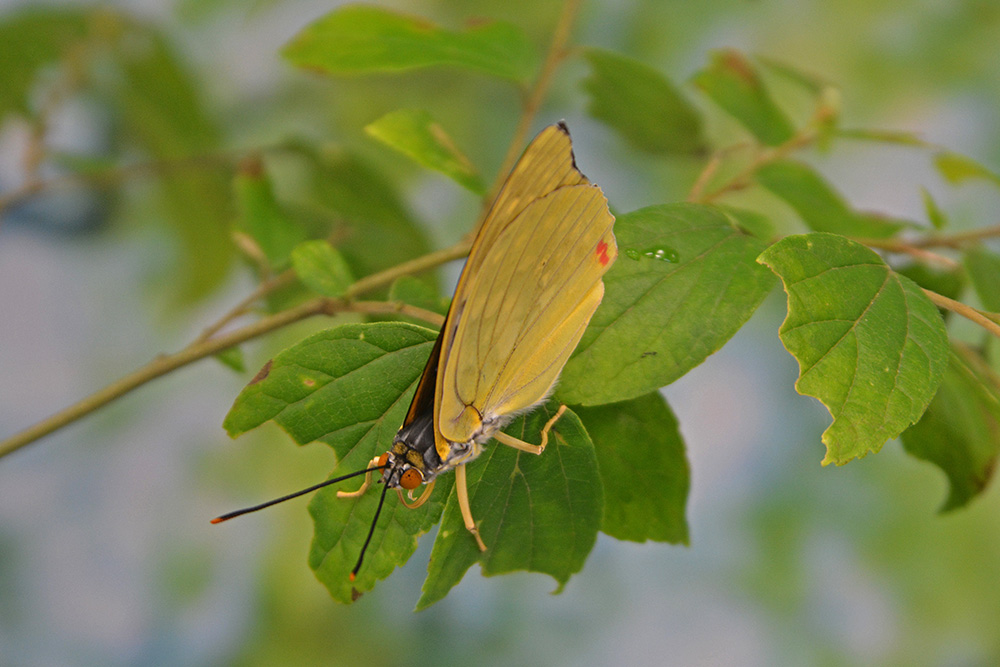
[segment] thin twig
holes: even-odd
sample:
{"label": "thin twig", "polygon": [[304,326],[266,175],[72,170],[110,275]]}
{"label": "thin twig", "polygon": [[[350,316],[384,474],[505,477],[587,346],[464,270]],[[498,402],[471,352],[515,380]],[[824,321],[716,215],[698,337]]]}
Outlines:
{"label": "thin twig", "polygon": [[399,276],[422,271],[466,255],[469,249],[469,243],[462,241],[449,248],[431,253],[357,281],[347,290],[343,299],[315,299],[227,333],[205,339],[200,338],[176,353],[159,356],[147,364],[63,410],[20,432],[0,441],[0,458],[9,454],[81,418],[154,379],[186,365],[311,316],[323,314],[330,315],[340,312],[397,313],[439,324],[442,318],[435,313],[401,303],[388,302],[360,302],[351,300],[358,295],[389,284]]}
{"label": "thin twig", "polygon": [[752,183],[753,176],[761,167],[784,158],[790,154],[812,143],[817,137],[815,130],[803,130],[779,146],[761,151],[755,159],[747,166],[726,183],[714,190],[703,194],[696,200],[688,199],[700,203],[710,203],[731,192],[749,187]]}
{"label": "thin twig", "polygon": [[953,270],[960,266],[959,262],[943,255],[938,254],[904,241],[889,239],[883,239],[852,237],[853,240],[869,247],[892,253],[909,255],[917,259],[939,264]]}
{"label": "thin twig", "polygon": [[1000,314],[992,313],[987,313],[929,290],[923,289],[924,293],[938,306],[951,311],[981,326],[994,336],[1000,338]]}
{"label": "thin twig", "polygon": [[979,241],[987,238],[1000,237],[1000,225],[995,225],[949,235],[928,236],[911,242],[912,245],[918,247],[942,247],[959,248],[966,243]]}
{"label": "thin twig", "polygon": [[475,233],[484,220],[489,207],[498,194],[509,173],[522,151],[536,114],[541,106],[555,71],[565,58],[571,30],[579,10],[581,0],[565,0],[560,15],[553,33],[553,37],[538,77],[525,98],[521,115],[505,156],[487,196],[484,200],[484,207],[474,231]]}

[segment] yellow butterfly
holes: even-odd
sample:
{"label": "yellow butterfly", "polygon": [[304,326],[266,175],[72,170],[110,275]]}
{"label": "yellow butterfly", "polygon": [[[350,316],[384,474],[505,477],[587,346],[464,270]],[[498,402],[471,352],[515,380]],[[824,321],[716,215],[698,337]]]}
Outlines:
{"label": "yellow butterfly", "polygon": [[[459,281],[444,324],[417,387],[410,409],[388,452],[372,460],[367,469],[330,480],[283,498],[218,517],[216,523],[364,473],[366,480],[357,492],[337,492],[340,497],[360,496],[371,484],[371,473],[381,470],[384,487],[369,534],[350,578],[360,569],[388,489],[395,488],[406,507],[417,508],[428,499],[438,475],[455,469],[457,497],[464,522],[482,550],[486,550],[471,512],[464,466],[480,454],[491,439],[526,452],[541,454],[546,446],[549,429],[565,409],[564,405],[544,427],[539,445],[530,444],[500,431],[508,422],[542,404],[553,391],[559,375],[604,295],[603,277],[618,256],[612,217],[602,191],[576,168],[568,128],[560,123],[545,128],[529,145],[504,184],[480,228]],[[413,502],[407,501],[402,490],[412,491],[425,484],[426,490]]]}

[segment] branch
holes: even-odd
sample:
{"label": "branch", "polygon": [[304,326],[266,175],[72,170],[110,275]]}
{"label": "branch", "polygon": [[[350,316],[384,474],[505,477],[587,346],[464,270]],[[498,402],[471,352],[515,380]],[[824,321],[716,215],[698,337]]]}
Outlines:
{"label": "branch", "polygon": [[929,290],[923,289],[924,292],[935,305],[953,312],[981,326],[994,336],[1000,338],[1000,315],[992,313],[987,313]]}
{"label": "branch", "polygon": [[452,246],[403,263],[387,270],[361,279],[349,287],[342,299],[319,298],[267,317],[228,333],[214,336],[215,332],[231,319],[228,314],[213,326],[207,337],[204,333],[179,352],[159,356],[149,363],[63,410],[20,432],[0,441],[0,458],[5,456],[55,431],[72,423],[154,379],[184,366],[275,330],[315,315],[331,315],[341,312],[356,312],[374,314],[402,314],[439,325],[443,318],[438,314],[399,302],[364,302],[351,300],[356,296],[389,284],[400,276],[419,272],[467,255],[470,243],[463,241]]}
{"label": "branch", "polygon": [[[784,158],[790,154],[814,142],[818,136],[815,130],[806,129],[801,131],[784,143],[773,148],[762,150],[750,164],[717,189],[703,194],[701,190],[704,185],[702,176],[696,181],[697,191],[693,188],[688,197],[688,201],[700,203],[710,203],[733,191],[744,189],[752,184],[753,175],[763,166]],[[706,169],[714,170],[718,167],[710,162]]]}
{"label": "branch", "polygon": [[484,202],[483,211],[475,228],[476,232],[483,221],[488,210],[522,151],[530,128],[548,90],[553,74],[567,55],[567,46],[571,30],[580,6],[580,0],[565,0],[561,13],[553,33],[553,38],[538,77],[525,99],[522,113],[503,161],[497,172],[497,176]]}
{"label": "branch", "polygon": [[960,266],[959,262],[945,256],[927,250],[917,244],[897,240],[853,237],[852,240],[872,248],[886,251],[886,252],[909,255],[917,259],[942,265],[949,269],[954,269]]}
{"label": "branch", "polygon": [[1000,237],[1000,225],[991,226],[950,235],[929,236],[915,240],[910,244],[916,247],[941,247],[960,248],[964,243],[979,241],[983,239],[995,237]]}

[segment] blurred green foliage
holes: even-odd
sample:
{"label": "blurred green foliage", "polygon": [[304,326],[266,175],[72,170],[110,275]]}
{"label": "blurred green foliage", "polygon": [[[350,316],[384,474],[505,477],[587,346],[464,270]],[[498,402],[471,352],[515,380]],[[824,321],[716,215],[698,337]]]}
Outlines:
{"label": "blurred green foliage", "polygon": [[[1000,34],[1000,7],[989,1],[801,3],[794,8],[763,3],[670,3],[585,3],[568,61],[558,70],[534,126],[567,116],[590,150],[577,158],[619,211],[623,258],[608,279],[607,300],[567,370],[559,396],[572,403],[628,402],[585,408],[566,427],[581,444],[571,452],[602,472],[576,478],[565,534],[535,547],[545,550],[572,543],[554,575],[562,583],[580,569],[600,529],[623,540],[688,541],[684,416],[648,393],[702,363],[742,327],[776,281],[753,260],[779,236],[816,231],[772,245],[764,257],[785,282],[790,318],[782,338],[799,361],[825,359],[837,368],[822,380],[844,391],[826,402],[836,422],[856,381],[876,388],[849,407],[862,413],[859,438],[843,438],[848,460],[900,434],[907,452],[934,463],[945,475],[889,450],[838,471],[819,470],[820,431],[780,433],[781,443],[757,442],[758,455],[773,463],[729,511],[729,532],[742,540],[724,556],[700,546],[698,522],[690,530],[704,584],[720,577],[736,583],[733,605],[749,604],[773,659],[787,663],[988,664],[1000,658],[1000,529],[993,472],[1000,445],[996,348],[978,331],[954,333],[949,357],[934,308],[920,287],[995,309],[1000,269],[994,234],[935,246],[933,239],[995,224],[1000,138],[995,109],[1000,83],[993,56]],[[482,202],[475,197],[499,165],[559,13],[557,3],[436,0],[407,5],[404,15],[386,7],[351,7],[297,21],[303,27],[270,55],[282,72],[255,93],[222,85],[235,57],[196,43],[238,39],[241,25],[293,7],[293,3],[177,2],[177,19],[150,20],[127,8],[30,7],[0,13],[0,122],[27,135],[23,184],[53,172],[74,175],[107,203],[102,234],[167,241],[169,260],[146,276],[175,317],[207,302],[235,274],[270,279],[291,267],[298,280],[267,297],[266,310],[277,311],[310,298],[342,294],[347,284],[427,253],[466,233]],[[536,587],[505,582],[487,590],[488,607],[456,621],[468,599],[409,616],[423,565],[416,560],[349,610],[331,606],[303,564],[304,515],[266,546],[250,623],[220,663],[243,664],[466,662],[490,653],[504,663],[565,645],[564,663],[578,659],[571,631],[539,632]],[[370,377],[334,402],[342,419],[377,396],[390,435],[422,359],[411,359],[380,384]],[[908,209],[866,213],[850,177],[878,152],[901,151],[924,170],[875,171],[866,195],[907,192]],[[66,151],[47,132],[80,101],[109,128],[87,151]],[[790,344],[786,329],[811,330],[832,318],[871,339],[865,362],[824,356],[840,342],[806,335]],[[440,541],[422,606],[441,598],[479,556]],[[337,527],[354,522],[353,552],[372,507],[362,512],[316,497],[317,544],[330,551]],[[908,295],[874,325],[864,314],[873,304],[847,272],[874,267],[880,279]],[[375,293],[435,310],[446,300],[433,271]],[[823,260],[843,274],[804,275],[787,254],[794,243],[825,246]],[[614,644],[612,596],[585,596],[588,628]],[[434,523],[414,514],[380,569],[380,578],[415,551],[414,535]],[[20,206],[52,195],[45,188],[0,204],[1,223],[30,227],[32,213]],[[495,447],[476,473],[503,468],[482,492],[509,493],[510,453]],[[527,568],[513,542],[481,565],[485,574]],[[919,348],[929,372],[880,375],[893,336],[907,344],[888,355],[909,369]],[[177,601],[196,596],[206,581],[188,571],[163,585]],[[424,511],[444,515],[452,537],[466,537],[447,493]],[[275,399],[263,389],[289,378],[275,376],[241,394],[230,420],[240,418],[241,401]],[[309,391],[286,402],[311,408],[289,431],[321,421]],[[886,259],[856,260],[852,249],[877,238],[910,246],[871,243]],[[580,587],[617,576],[598,559]],[[305,342],[286,353],[299,388]],[[315,379],[337,386],[351,371],[328,369]],[[924,250],[944,255],[948,276],[934,272]],[[251,459],[284,467],[283,455],[258,451]],[[657,345],[644,345],[645,326],[656,319]],[[650,310],[633,326],[620,323],[642,306]],[[315,545],[311,558],[321,579],[324,556]],[[951,513],[935,516],[935,493]],[[341,442],[341,465],[356,465]],[[562,468],[554,450],[544,463]],[[500,525],[508,514],[482,515]],[[316,471],[290,464],[296,476]],[[426,332],[410,325],[372,325]]]}

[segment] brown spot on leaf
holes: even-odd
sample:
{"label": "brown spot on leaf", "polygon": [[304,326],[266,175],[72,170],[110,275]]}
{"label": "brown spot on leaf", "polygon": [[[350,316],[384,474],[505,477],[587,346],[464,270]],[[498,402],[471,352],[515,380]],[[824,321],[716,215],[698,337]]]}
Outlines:
{"label": "brown spot on leaf", "polygon": [[741,53],[731,49],[723,52],[721,62],[724,67],[743,79],[751,86],[755,87],[759,85],[756,73],[754,71]]}
{"label": "brown spot on leaf", "polygon": [[258,373],[254,377],[250,382],[249,385],[255,384],[265,379],[269,374],[274,360],[268,360]]}

